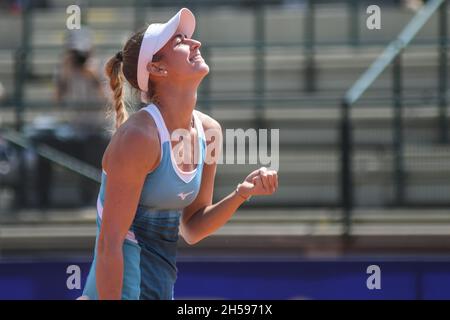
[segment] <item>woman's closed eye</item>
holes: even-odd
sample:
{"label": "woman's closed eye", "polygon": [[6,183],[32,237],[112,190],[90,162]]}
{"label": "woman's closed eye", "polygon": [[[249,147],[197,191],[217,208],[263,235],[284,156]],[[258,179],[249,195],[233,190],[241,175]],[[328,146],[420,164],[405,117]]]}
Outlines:
{"label": "woman's closed eye", "polygon": [[186,37],[182,35],[178,35],[176,38],[176,45],[182,44],[186,38]]}

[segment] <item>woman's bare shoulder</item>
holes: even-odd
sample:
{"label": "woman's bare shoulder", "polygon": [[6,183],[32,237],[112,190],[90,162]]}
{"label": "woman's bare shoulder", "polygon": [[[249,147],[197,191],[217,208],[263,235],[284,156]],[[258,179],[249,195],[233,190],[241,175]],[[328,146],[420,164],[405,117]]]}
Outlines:
{"label": "woman's bare shoulder", "polygon": [[133,166],[138,170],[140,169],[149,172],[153,170],[159,162],[160,152],[160,141],[157,126],[151,117],[146,116],[144,112],[136,112],[130,116],[128,120],[119,127],[113,135],[105,151],[102,163],[105,171],[112,170],[126,166]]}

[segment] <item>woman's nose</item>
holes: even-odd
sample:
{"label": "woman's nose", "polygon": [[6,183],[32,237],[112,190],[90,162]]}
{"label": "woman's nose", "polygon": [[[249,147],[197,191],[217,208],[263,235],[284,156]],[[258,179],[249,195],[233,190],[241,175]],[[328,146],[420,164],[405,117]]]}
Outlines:
{"label": "woman's nose", "polygon": [[192,43],[191,42],[191,47],[194,49],[200,48],[201,46],[202,45],[200,41],[194,39],[190,39]]}

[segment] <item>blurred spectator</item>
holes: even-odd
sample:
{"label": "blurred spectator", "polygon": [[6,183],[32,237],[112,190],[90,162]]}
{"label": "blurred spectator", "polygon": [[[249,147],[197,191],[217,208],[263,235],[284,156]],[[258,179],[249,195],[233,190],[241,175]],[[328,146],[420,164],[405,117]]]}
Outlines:
{"label": "blurred spectator", "polygon": [[0,8],[4,10],[9,10],[12,14],[19,13],[21,12],[22,5],[20,0],[0,0]]}
{"label": "blurred spectator", "polygon": [[420,0],[403,0],[403,5],[407,8],[413,11],[418,11],[423,5],[426,1]]}
{"label": "blurred spectator", "polygon": [[[66,36],[64,55],[59,66],[55,72],[55,80],[56,88],[55,97],[59,108],[76,109],[68,123],[58,123],[50,113],[42,122],[36,121],[32,124],[34,132],[30,135],[35,144],[45,144],[89,164],[99,167],[103,150],[102,134],[104,133],[105,121],[104,107],[106,103],[101,77],[93,53],[91,33],[88,27],[82,25],[81,29],[69,30]],[[42,210],[51,206],[51,194],[53,179],[53,164],[47,160],[39,157],[37,163],[37,170],[36,185],[38,205]],[[82,204],[92,205],[97,189],[97,184],[82,177],[77,177]]]}
{"label": "blurred spectator", "polygon": [[59,105],[84,108],[82,107],[88,107],[97,106],[105,100],[99,73],[96,69],[95,61],[93,58],[93,51],[90,30],[85,26],[78,30],[69,30],[66,39],[66,49],[60,66],[55,75],[56,85],[56,99]]}
{"label": "blurred spectator", "polygon": [[294,9],[298,8],[303,9],[307,6],[306,0],[283,0],[282,3],[283,7],[286,9]]}
{"label": "blurred spectator", "polygon": [[19,161],[19,152],[10,144],[5,140],[0,137],[0,189],[7,188],[17,188],[20,182],[21,176]]}
{"label": "blurred spectator", "polygon": [[5,9],[9,9],[12,14],[20,14],[26,6],[30,6],[34,8],[49,8],[50,6],[50,1],[48,0],[0,0],[0,8]]}
{"label": "blurred spectator", "polygon": [[66,38],[66,49],[59,68],[55,73],[56,91],[56,99],[58,106],[67,108],[78,109],[71,121],[71,124],[76,131],[97,131],[104,126],[104,107],[107,101],[103,84],[105,80],[99,67],[98,61],[94,58],[91,34],[90,29],[83,25],[81,29],[68,31]]}

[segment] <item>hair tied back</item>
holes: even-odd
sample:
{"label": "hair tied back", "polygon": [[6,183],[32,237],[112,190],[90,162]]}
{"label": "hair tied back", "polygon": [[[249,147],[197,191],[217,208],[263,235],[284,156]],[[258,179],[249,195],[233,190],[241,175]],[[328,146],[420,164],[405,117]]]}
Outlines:
{"label": "hair tied back", "polygon": [[115,56],[117,60],[118,59],[121,63],[123,60],[123,55],[122,51],[118,51],[120,52],[117,52]]}

